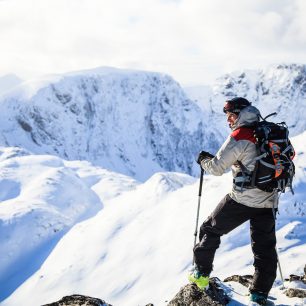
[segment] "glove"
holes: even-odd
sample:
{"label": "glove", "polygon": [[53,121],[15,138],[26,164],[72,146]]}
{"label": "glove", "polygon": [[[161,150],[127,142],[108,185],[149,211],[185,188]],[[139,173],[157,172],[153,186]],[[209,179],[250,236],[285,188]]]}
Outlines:
{"label": "glove", "polygon": [[214,155],[210,154],[210,153],[205,151],[201,151],[199,154],[198,159],[197,157],[197,162],[200,166],[201,164],[201,163],[203,160],[210,159],[214,158]]}

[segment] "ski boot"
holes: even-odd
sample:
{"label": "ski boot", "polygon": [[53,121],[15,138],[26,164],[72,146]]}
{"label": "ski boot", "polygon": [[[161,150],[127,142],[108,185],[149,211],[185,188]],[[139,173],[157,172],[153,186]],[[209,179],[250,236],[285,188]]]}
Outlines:
{"label": "ski boot", "polygon": [[261,293],[254,292],[250,294],[250,299],[249,306],[266,305],[267,305],[267,296],[265,294]]}
{"label": "ski boot", "polygon": [[202,274],[196,269],[195,269],[189,274],[188,279],[191,283],[192,283],[196,284],[199,289],[203,291],[207,289],[208,289],[209,285],[209,276],[206,276]]}

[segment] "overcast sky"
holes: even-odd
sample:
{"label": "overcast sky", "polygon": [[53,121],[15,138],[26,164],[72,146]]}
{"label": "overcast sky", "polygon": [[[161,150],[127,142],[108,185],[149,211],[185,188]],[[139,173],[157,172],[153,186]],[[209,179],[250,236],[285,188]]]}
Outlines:
{"label": "overcast sky", "polygon": [[0,0],[0,76],[10,73],[14,73],[24,78],[36,77],[42,74],[57,73],[106,66],[164,72],[171,75],[183,85],[212,83],[216,77],[225,73],[245,68],[263,68],[270,64],[287,62],[306,63],[306,0],[86,0]]}

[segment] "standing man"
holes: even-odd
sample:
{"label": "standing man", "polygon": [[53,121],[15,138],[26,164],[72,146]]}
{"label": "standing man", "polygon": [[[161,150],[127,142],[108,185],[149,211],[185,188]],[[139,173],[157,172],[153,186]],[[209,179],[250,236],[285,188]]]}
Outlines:
{"label": "standing man", "polygon": [[220,244],[220,236],[228,233],[246,221],[250,220],[251,243],[254,259],[255,272],[250,290],[250,300],[261,305],[266,305],[268,294],[276,277],[277,263],[275,228],[275,221],[272,209],[277,205],[277,192],[266,192],[250,186],[250,177],[245,175],[245,170],[252,172],[255,166],[257,154],[254,135],[251,126],[258,122],[260,114],[258,109],[251,105],[247,99],[238,97],[226,102],[223,109],[232,132],[214,157],[209,153],[204,151],[200,153],[197,161],[206,172],[220,177],[227,169],[232,168],[233,184],[231,192],[225,196],[201,227],[199,236],[200,242],[194,247],[195,271],[189,276],[189,280],[203,290],[209,286],[209,276],[212,270],[215,253]]}

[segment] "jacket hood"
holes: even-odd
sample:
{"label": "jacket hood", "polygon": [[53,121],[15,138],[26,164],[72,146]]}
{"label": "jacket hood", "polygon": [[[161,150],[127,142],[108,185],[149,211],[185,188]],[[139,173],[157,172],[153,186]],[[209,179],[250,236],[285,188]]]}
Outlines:
{"label": "jacket hood", "polygon": [[260,114],[259,110],[255,107],[251,105],[250,105],[241,110],[237,119],[231,128],[233,130],[235,130],[243,126],[251,125],[254,123],[258,122],[260,119]]}

